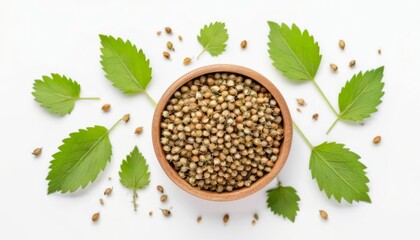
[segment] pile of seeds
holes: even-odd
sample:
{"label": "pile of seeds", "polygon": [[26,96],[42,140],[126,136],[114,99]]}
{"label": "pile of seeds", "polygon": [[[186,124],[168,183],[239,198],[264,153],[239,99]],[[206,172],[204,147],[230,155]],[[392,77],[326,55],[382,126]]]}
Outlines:
{"label": "pile of seeds", "polygon": [[252,79],[239,75],[227,73],[214,73],[197,78],[182,86],[170,99],[162,114],[161,131],[161,142],[167,159],[183,179],[197,188],[217,192],[231,191],[249,186],[267,173],[271,171],[278,157],[283,136],[282,118],[280,109],[272,95],[263,87]]}

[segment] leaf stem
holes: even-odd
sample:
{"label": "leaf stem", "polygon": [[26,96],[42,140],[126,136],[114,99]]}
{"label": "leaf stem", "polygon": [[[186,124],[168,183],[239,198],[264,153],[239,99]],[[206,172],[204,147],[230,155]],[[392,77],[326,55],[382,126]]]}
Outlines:
{"label": "leaf stem", "polygon": [[308,139],[302,131],[294,121],[293,120],[293,125],[295,129],[304,140],[308,146],[312,149],[314,148],[310,141]]}
{"label": "leaf stem", "polygon": [[112,131],[123,119],[121,117],[108,131],[108,133]]}
{"label": "leaf stem", "polygon": [[144,93],[149,100],[152,104],[155,108],[157,105],[157,104],[149,94],[145,91],[144,92]]}
{"label": "leaf stem", "polygon": [[334,113],[338,118],[339,115],[330,102],[322,90],[316,82],[317,81],[313,80],[312,81],[316,88],[323,98],[327,103],[329,107]]}
{"label": "leaf stem", "polygon": [[198,61],[199,57],[206,51],[203,47],[203,49],[199,55],[198,54],[197,59]]}
{"label": "leaf stem", "polygon": [[84,98],[78,98],[78,100],[100,100],[100,98],[98,97],[90,97],[86,98],[82,97]]}
{"label": "leaf stem", "polygon": [[333,129],[336,124],[340,119],[338,116],[337,118],[334,122],[330,127],[326,133],[327,134],[329,134],[332,129]]}
{"label": "leaf stem", "polygon": [[136,191],[137,190],[133,190],[133,202],[132,200],[133,203],[134,211],[137,211],[137,202],[136,204],[137,198],[138,197]]}

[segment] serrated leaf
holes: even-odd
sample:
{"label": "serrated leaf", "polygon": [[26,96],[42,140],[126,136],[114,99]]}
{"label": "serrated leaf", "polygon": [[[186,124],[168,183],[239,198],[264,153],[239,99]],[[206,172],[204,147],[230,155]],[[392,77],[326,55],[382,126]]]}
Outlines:
{"label": "serrated leaf", "polygon": [[59,147],[59,151],[53,155],[53,159],[50,163],[50,170],[47,179],[49,181],[48,186],[48,194],[55,192],[59,192],[63,193],[76,191],[80,187],[85,188],[89,183],[94,181],[110,160],[112,153],[111,144],[109,138],[109,132],[105,127],[99,126],[96,126],[85,129],[81,129],[77,132],[71,133],[69,138],[63,140],[63,144]]}
{"label": "serrated leaf", "polygon": [[225,23],[219,22],[214,22],[209,25],[205,25],[200,31],[200,35],[197,38],[199,42],[203,47],[203,51],[202,53],[205,51],[209,52],[212,56],[217,56],[224,52],[226,47],[226,44],[225,44],[228,39],[228,35],[227,30],[225,27]]}
{"label": "serrated leaf", "polygon": [[33,86],[33,90],[32,94],[41,107],[45,108],[51,113],[62,116],[71,113],[74,107],[75,103],[80,97],[80,85],[76,82],[69,78],[63,75],[55,74],[51,74],[51,77],[47,76],[43,76],[41,80],[35,80]]}
{"label": "serrated leaf", "polygon": [[382,102],[381,99],[384,94],[383,90],[384,84],[382,81],[384,68],[383,66],[374,70],[368,71],[364,73],[360,72],[352,77],[341,90],[338,101],[340,110],[339,118],[341,119],[358,122],[370,117],[372,113],[377,112],[377,106]]}
{"label": "serrated leaf", "polygon": [[366,167],[359,161],[360,156],[344,147],[344,145],[333,142],[326,142],[313,148],[310,159],[310,168],[313,178],[317,180],[320,191],[324,190],[329,199],[332,195],[339,203],[343,197],[349,203],[362,201],[371,203],[368,193],[369,189],[367,185],[369,181],[365,171]]}
{"label": "serrated leaf", "polygon": [[102,52],[101,59],[102,67],[106,74],[105,76],[118,88],[126,94],[137,94],[145,91],[152,78],[152,70],[149,65],[149,61],[141,49],[137,51],[137,47],[128,40],[124,42],[121,38],[116,39],[111,36],[100,35],[101,42],[102,46],[101,51]]}
{"label": "serrated leaf", "polygon": [[131,153],[126,158],[122,163],[120,167],[121,169],[119,173],[120,179],[121,184],[127,188],[134,190],[138,190],[143,188],[147,186],[150,182],[150,172],[148,172],[148,166],[144,157],[139,151],[136,146]]}
{"label": "serrated leaf", "polygon": [[318,43],[315,41],[313,36],[309,34],[307,30],[301,31],[294,23],[291,28],[283,23],[281,26],[275,22],[269,21],[268,24],[270,28],[268,48],[269,46],[269,54],[275,68],[282,72],[285,77],[292,80],[314,80],[316,74],[322,58]]}
{"label": "serrated leaf", "polygon": [[289,219],[290,221],[294,222],[296,216],[299,209],[298,203],[300,199],[296,191],[293,187],[287,186],[288,187],[281,186],[279,181],[276,188],[271,189],[267,191],[267,206],[273,213],[284,217]]}

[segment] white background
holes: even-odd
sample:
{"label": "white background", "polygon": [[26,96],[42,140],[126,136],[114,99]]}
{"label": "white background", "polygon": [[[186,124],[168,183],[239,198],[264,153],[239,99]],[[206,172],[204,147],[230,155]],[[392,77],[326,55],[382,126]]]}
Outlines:
{"label": "white background", "polygon": [[[419,239],[418,227],[420,210],[420,178],[418,110],[419,69],[420,63],[419,1],[314,0],[300,1],[137,1],[132,0],[58,1],[49,0],[29,1],[0,0],[0,184],[0,239],[296,239],[300,238],[329,239],[357,239],[395,237],[402,239]],[[200,200],[184,192],[172,183],[159,166],[152,149],[150,128],[152,121],[153,107],[144,96],[125,96],[106,79],[100,65],[100,42],[98,35],[102,33],[129,39],[144,51],[150,59],[154,77],[147,90],[156,102],[167,87],[180,76],[195,68],[215,63],[232,63],[252,68],[269,78],[281,91],[289,104],[293,117],[315,145],[327,140],[342,142],[362,156],[361,160],[367,167],[372,204],[340,204],[320,192],[308,169],[310,151],[301,138],[295,133],[291,154],[279,177],[284,184],[294,186],[301,197],[300,210],[294,224],[272,214],[265,206],[265,190],[275,186],[275,181],[261,191],[243,200],[221,203]],[[295,24],[309,30],[319,43],[323,57],[316,79],[336,108],[339,90],[354,73],[385,65],[385,95],[377,113],[362,126],[340,122],[329,136],[324,133],[335,118],[311,83],[299,84],[288,81],[272,67],[267,51],[268,20]],[[132,119],[128,124],[119,126],[112,132],[113,154],[112,161],[98,179],[85,190],[72,194],[47,194],[47,177],[49,162],[62,141],[70,132],[96,124],[109,127],[125,113],[131,113]],[[102,97],[100,101],[78,101],[72,114],[64,117],[53,116],[40,107],[31,96],[33,80],[54,72],[65,74],[82,84],[81,95],[87,97]],[[120,161],[137,145],[147,158],[152,176],[150,187],[139,192],[139,212],[133,213],[130,193],[117,182]],[[187,56],[195,56],[202,50],[195,37],[204,25],[216,20],[225,22],[229,32],[227,52],[216,58],[206,54],[189,66],[182,66],[182,59]],[[161,205],[155,186],[162,183],[170,197],[168,203]],[[173,40],[176,50],[170,61],[162,58],[167,40]],[[97,203],[105,188],[111,186],[115,188],[112,196],[105,198],[105,207]],[[155,32],[171,25],[176,35],[157,37]],[[302,113],[296,112],[296,101],[299,96],[308,102]],[[172,207],[172,218],[164,218],[159,212],[159,207]],[[35,158],[30,154],[35,147],[44,147],[42,157]],[[89,218],[96,210],[101,212],[100,222],[93,224]],[[331,217],[323,222],[318,213],[319,209],[326,209]],[[112,103],[112,111],[104,114],[100,109],[103,103]],[[381,135],[384,139],[377,147],[370,142],[375,135]],[[254,226],[250,225],[254,211],[259,213],[261,220]],[[136,137],[133,132],[138,125],[144,126],[144,134]],[[329,65],[332,61],[340,67],[338,73],[331,73]],[[343,53],[337,45],[339,39],[344,39],[347,45]],[[242,51],[238,45],[242,39],[248,40],[248,48]],[[231,217],[229,223],[224,227],[222,217],[227,211]],[[346,66],[352,58],[358,62],[353,70]],[[318,122],[312,121],[311,117],[316,111],[320,116]],[[204,220],[198,225],[195,218],[200,214]],[[178,33],[184,37],[182,44],[176,39]],[[150,210],[154,211],[154,217],[147,216]],[[382,48],[382,55],[377,54],[377,48]]]}

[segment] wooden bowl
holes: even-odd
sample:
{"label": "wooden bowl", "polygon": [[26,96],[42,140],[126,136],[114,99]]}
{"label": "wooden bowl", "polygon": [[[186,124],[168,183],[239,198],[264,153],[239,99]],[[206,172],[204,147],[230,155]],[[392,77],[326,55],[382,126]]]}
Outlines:
{"label": "wooden bowl", "polygon": [[[215,201],[228,201],[240,199],[250,195],[260,190],[274,179],[278,174],[286,162],[291,147],[293,130],[291,116],[287,105],[282,95],[274,85],[266,78],[260,74],[250,69],[235,65],[221,64],[202,67],[194,70],[184,75],[177,80],[168,88],[159,101],[155,110],[152,128],[152,136],[153,146],[159,162],[164,171],[173,182],[188,193],[203,199]],[[178,89],[191,80],[203,75],[218,72],[224,72],[238,74],[251,78],[267,89],[272,95],[277,102],[281,111],[284,136],[280,147],[279,156],[273,167],[271,172],[267,173],[256,181],[252,183],[250,187],[245,187],[229,192],[225,192],[219,193],[206,190],[201,190],[192,186],[185,180],[180,177],[178,173],[170,164],[166,159],[160,139],[161,137],[161,129],[160,125],[162,118],[162,114],[169,100]]]}

